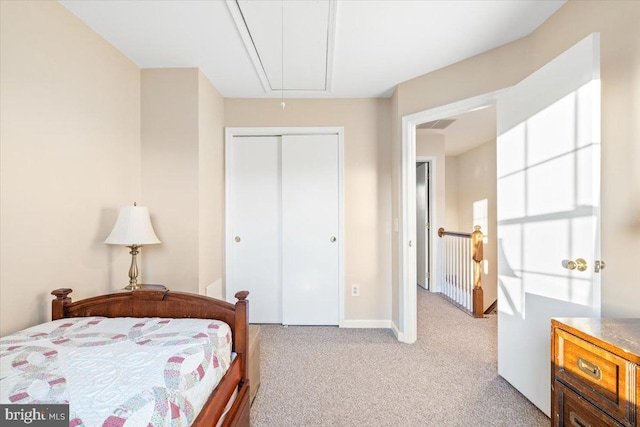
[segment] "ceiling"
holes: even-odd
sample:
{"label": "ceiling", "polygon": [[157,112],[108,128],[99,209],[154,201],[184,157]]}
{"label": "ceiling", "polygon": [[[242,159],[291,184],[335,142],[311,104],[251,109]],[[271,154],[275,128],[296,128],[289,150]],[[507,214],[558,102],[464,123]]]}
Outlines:
{"label": "ceiling", "polygon": [[452,123],[444,129],[439,130],[435,129],[421,129],[419,125],[416,130],[420,133],[444,135],[445,141],[445,156],[457,156],[485,143],[495,139],[497,134],[496,121],[496,109],[495,104],[487,107],[471,111],[463,114],[447,117],[447,119],[455,119]]}
{"label": "ceiling", "polygon": [[564,4],[565,0],[457,0],[453,1],[315,0],[199,0],[59,0],[62,4],[141,68],[184,67],[199,67],[224,97],[279,97],[284,83],[284,97],[334,98],[390,97],[397,84],[489,50],[528,35]]}
{"label": "ceiling", "polygon": [[[141,68],[184,67],[199,67],[221,94],[226,97],[349,98],[390,97],[399,83],[457,62],[525,36],[533,31],[562,5],[566,0],[409,0],[197,0],[59,0],[62,4]],[[454,122],[442,130],[418,130],[445,135],[445,155],[456,156],[495,138],[496,132],[495,106],[452,117]]]}

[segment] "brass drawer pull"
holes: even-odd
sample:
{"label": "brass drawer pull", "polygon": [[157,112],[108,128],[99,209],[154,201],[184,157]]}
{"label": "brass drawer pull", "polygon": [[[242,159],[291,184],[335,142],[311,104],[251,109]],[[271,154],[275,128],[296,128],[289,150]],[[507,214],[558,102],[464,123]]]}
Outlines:
{"label": "brass drawer pull", "polygon": [[580,370],[589,376],[597,380],[598,381],[602,379],[602,372],[600,368],[596,365],[586,360],[579,356],[578,361],[578,366]]}
{"label": "brass drawer pull", "polygon": [[570,424],[576,427],[591,427],[591,424],[584,422],[581,418],[577,416],[575,412],[571,411],[570,414]]}

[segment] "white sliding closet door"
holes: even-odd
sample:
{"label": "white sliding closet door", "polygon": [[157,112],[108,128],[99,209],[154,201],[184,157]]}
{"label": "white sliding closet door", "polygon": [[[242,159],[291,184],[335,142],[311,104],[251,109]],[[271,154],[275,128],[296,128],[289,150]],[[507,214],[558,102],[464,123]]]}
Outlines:
{"label": "white sliding closet door", "polygon": [[282,139],[282,223],[283,323],[293,325],[337,325],[339,320],[339,188],[338,154],[339,148],[337,135],[284,135]]}
{"label": "white sliding closet door", "polygon": [[230,173],[228,222],[230,233],[226,236],[227,254],[232,259],[227,259],[227,300],[234,301],[234,293],[244,289],[250,292],[250,321],[256,323],[282,323],[282,300],[280,270],[280,222],[281,218],[280,207],[280,136],[261,136],[259,137],[234,137],[232,145],[226,145],[230,152]]}

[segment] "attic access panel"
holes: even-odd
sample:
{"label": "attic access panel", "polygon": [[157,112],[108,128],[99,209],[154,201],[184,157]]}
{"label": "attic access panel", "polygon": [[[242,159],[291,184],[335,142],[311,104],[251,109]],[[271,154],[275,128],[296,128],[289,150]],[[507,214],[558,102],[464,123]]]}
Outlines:
{"label": "attic access panel", "polygon": [[[328,91],[328,60],[330,52],[330,33],[334,30],[331,23],[332,9],[330,0],[322,0],[310,2],[296,1],[237,0],[235,2],[243,20],[236,22],[241,33],[248,32],[249,40],[246,44],[248,50],[254,49],[257,55],[251,55],[257,72],[263,75],[263,83],[267,91],[282,90],[282,69],[284,69],[284,90],[309,91]],[[284,26],[282,26],[282,13],[284,13]],[[284,44],[281,36],[284,32]],[[282,48],[284,45],[284,58]]]}

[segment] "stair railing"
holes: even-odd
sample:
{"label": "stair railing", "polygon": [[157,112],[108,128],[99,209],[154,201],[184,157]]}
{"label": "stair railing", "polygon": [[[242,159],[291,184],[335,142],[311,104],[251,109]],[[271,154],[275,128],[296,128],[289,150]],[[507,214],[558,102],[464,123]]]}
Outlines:
{"label": "stair railing", "polygon": [[483,317],[483,293],[481,279],[481,264],[483,260],[483,234],[480,230],[480,226],[475,226],[472,233],[445,231],[443,227],[438,230],[438,234],[441,239],[440,244],[441,263],[440,268],[440,291],[445,298],[474,317]]}

